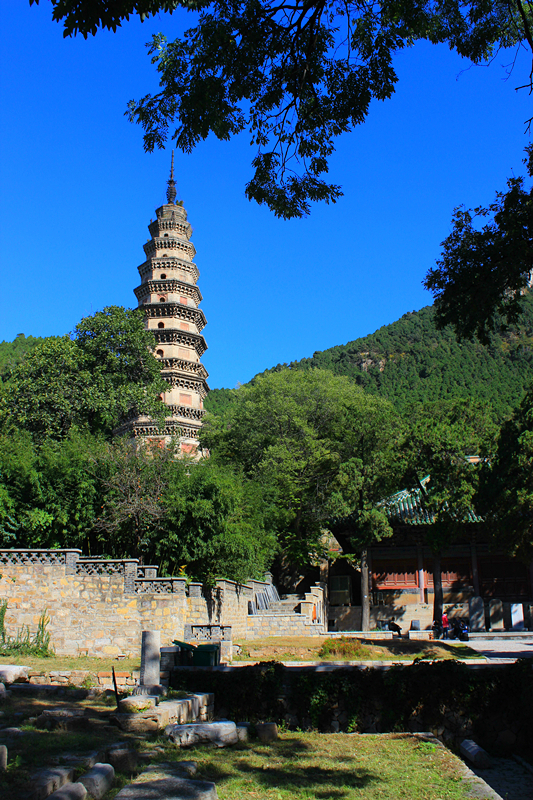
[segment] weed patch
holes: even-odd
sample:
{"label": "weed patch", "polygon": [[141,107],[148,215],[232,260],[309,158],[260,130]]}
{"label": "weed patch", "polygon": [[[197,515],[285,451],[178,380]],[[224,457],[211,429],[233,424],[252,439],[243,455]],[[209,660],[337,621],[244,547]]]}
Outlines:
{"label": "weed patch", "polygon": [[45,611],[40,616],[36,633],[32,637],[28,627],[23,625],[17,632],[15,636],[8,635],[5,628],[5,617],[8,605],[8,600],[0,600],[0,656],[22,656],[31,655],[39,657],[46,657],[53,656],[54,652],[51,646],[51,636],[47,629],[50,620]]}

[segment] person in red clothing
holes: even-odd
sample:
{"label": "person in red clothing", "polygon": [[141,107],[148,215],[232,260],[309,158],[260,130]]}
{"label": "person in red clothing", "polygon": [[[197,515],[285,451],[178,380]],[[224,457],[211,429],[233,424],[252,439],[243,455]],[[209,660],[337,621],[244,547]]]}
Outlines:
{"label": "person in red clothing", "polygon": [[443,639],[448,639],[449,626],[449,622],[448,617],[446,612],[445,610],[442,616],[442,621]]}

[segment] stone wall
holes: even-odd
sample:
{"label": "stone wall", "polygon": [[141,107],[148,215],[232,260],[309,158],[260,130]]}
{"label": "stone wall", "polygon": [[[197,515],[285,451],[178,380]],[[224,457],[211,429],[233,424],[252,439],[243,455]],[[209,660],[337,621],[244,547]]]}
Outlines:
{"label": "stone wall", "polygon": [[[227,580],[220,581],[212,590],[205,590],[198,582],[187,585],[184,577],[158,577],[158,566],[140,566],[135,559],[109,560],[83,557],[78,549],[64,550],[0,550],[0,599],[7,599],[8,607],[5,622],[7,632],[13,636],[24,624],[32,633],[36,630],[41,614],[46,613],[50,620],[48,628],[57,655],[130,656],[139,654],[142,630],[160,630],[162,646],[185,638],[186,626],[231,625],[231,639],[254,638],[257,624],[249,625],[248,604],[258,591],[264,591],[268,583],[253,580],[243,586]],[[303,603],[303,614],[299,615],[301,631],[309,618],[308,603]]]}
{"label": "stone wall", "polygon": [[296,614],[264,614],[247,617],[247,639],[265,638],[271,636],[319,636],[323,631],[322,625],[311,622],[304,615]]}

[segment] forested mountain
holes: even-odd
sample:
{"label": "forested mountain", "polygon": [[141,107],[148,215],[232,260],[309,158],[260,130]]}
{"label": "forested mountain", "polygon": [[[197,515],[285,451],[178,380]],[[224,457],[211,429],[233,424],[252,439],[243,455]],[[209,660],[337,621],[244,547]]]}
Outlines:
{"label": "forested mountain", "polygon": [[[394,323],[384,326],[373,334],[320,352],[315,352],[312,357],[286,364],[281,364],[266,372],[277,371],[287,368],[306,369],[314,367],[331,370],[334,374],[350,376],[368,392],[387,398],[400,410],[413,403],[449,398],[470,397],[491,402],[499,419],[504,419],[518,406],[533,378],[533,292],[526,299],[524,311],[518,324],[491,336],[490,344],[485,346],[476,341],[458,342],[451,326],[441,330],[436,329],[434,308],[430,305],[417,312],[410,312]],[[230,390],[214,390],[208,397],[205,407],[217,413],[230,401]]]}

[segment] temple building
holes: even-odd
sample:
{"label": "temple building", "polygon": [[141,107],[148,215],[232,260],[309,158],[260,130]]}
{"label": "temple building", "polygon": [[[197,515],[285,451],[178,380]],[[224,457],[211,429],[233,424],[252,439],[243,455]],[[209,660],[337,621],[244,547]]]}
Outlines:
{"label": "temple building", "polygon": [[174,154],[172,153],[171,171],[167,189],[167,203],[156,209],[156,219],[149,223],[150,237],[144,247],[146,259],[138,268],[142,283],[134,290],[140,308],[146,313],[146,327],[153,332],[157,343],[154,355],[163,363],[162,374],[170,386],[161,398],[168,408],[164,428],[159,428],[153,419],[146,417],[138,417],[129,421],[122,429],[129,429],[134,436],[157,441],[168,441],[171,436],[179,437],[181,452],[194,453],[198,446],[198,435],[204,413],[203,402],[209,390],[207,383],[208,373],[200,360],[207,347],[202,331],[206,324],[205,316],[199,306],[203,298],[197,285],[199,271],[193,260],[196,253],[195,247],[190,239],[192,230],[182,201],[176,202],[176,187],[174,177]]}

